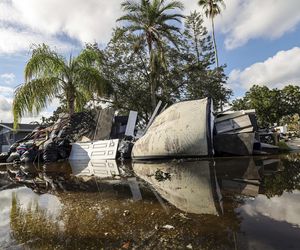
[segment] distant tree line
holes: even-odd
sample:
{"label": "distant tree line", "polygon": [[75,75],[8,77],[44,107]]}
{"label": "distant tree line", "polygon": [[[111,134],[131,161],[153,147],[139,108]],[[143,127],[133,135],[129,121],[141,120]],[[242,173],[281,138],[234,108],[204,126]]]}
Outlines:
{"label": "distant tree line", "polygon": [[[273,126],[274,123],[281,124],[292,122],[299,122],[300,106],[300,87],[295,85],[289,85],[281,89],[273,88],[275,89],[270,89],[266,86],[253,85],[246,93],[244,97],[233,101],[233,110],[251,109],[255,109],[258,120],[260,126],[265,127]],[[298,116],[298,121],[296,120]]]}

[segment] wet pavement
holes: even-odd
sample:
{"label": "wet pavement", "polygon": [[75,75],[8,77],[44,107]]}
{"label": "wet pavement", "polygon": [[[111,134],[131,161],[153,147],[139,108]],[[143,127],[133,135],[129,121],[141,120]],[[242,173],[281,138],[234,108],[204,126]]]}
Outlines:
{"label": "wet pavement", "polygon": [[0,166],[0,249],[300,249],[300,154],[294,154],[266,157],[217,158],[213,160],[181,160],[153,162],[118,162],[114,161],[92,162],[65,162],[49,165]]}

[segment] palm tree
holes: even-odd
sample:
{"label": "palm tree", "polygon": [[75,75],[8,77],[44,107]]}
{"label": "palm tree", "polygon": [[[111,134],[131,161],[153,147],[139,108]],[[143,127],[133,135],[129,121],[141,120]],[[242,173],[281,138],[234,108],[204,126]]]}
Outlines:
{"label": "palm tree", "polygon": [[214,18],[221,13],[221,5],[224,9],[226,6],[224,0],[199,0],[199,5],[202,6],[205,12],[206,17],[210,18],[211,20],[212,29],[213,35],[213,41],[215,53],[215,56],[216,66],[219,67],[218,55],[217,51],[217,47],[215,37]]}
{"label": "palm tree", "polygon": [[111,89],[109,82],[102,75],[98,68],[101,63],[101,53],[92,46],[88,46],[76,57],[71,57],[67,60],[44,44],[35,46],[32,52],[32,56],[25,66],[25,83],[16,89],[13,104],[14,126],[16,127],[20,118],[26,113],[39,113],[54,98],[59,95],[63,95],[67,103],[67,109],[70,115],[77,111],[82,110],[87,101],[91,100],[94,95],[105,95],[110,93]]}
{"label": "palm tree", "polygon": [[170,41],[173,45],[177,47],[176,40],[174,37],[174,33],[180,33],[180,28],[172,24],[176,22],[180,23],[180,18],[184,16],[173,11],[183,9],[183,4],[179,1],[172,1],[168,3],[164,0],[139,0],[138,2],[129,0],[123,2],[121,5],[126,14],[117,20],[127,22],[127,24],[124,28],[124,32],[130,32],[136,34],[139,44],[146,42],[148,48],[149,56],[150,80],[151,103],[153,110],[156,106],[156,92],[158,85],[158,69],[163,65],[163,44],[164,39]]}

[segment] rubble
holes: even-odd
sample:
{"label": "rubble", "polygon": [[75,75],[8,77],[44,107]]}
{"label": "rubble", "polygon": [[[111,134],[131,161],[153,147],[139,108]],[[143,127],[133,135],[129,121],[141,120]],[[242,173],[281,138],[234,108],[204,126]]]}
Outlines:
{"label": "rubble", "polygon": [[48,127],[43,126],[39,126],[30,134],[12,145],[7,153],[2,153],[0,156],[0,162],[9,162],[7,163],[16,162],[26,163],[33,162],[53,162],[68,158],[71,151],[71,143],[75,142],[84,138],[92,138],[96,127],[95,116],[92,112],[86,112],[75,113],[71,116],[62,113],[56,123]]}

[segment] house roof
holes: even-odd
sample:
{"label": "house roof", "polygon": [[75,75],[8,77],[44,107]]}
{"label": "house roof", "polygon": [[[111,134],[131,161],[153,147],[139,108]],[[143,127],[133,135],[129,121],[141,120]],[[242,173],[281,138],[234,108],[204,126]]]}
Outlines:
{"label": "house roof", "polygon": [[[33,131],[38,125],[34,124],[19,124],[19,127],[15,130],[19,131],[22,131],[29,132]],[[13,123],[0,123],[0,127],[2,127],[12,130],[14,130],[13,127]]]}

